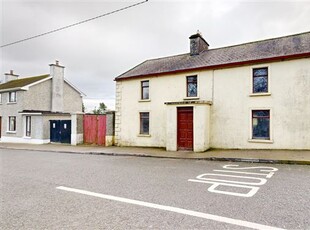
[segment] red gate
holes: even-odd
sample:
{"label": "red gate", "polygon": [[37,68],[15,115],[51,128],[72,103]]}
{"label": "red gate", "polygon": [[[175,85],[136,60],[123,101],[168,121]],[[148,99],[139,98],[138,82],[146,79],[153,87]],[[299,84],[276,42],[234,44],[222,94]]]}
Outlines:
{"label": "red gate", "polygon": [[105,147],[106,129],[106,115],[84,115],[83,125],[84,127],[84,143],[89,144],[104,145]]}

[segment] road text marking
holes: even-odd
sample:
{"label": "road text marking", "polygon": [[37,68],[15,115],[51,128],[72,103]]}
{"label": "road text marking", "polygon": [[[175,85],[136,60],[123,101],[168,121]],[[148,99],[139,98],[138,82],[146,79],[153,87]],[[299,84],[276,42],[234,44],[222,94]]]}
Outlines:
{"label": "road text marking", "polygon": [[[267,167],[263,166],[255,167],[239,167],[239,165],[226,165],[222,167],[226,170],[212,170],[215,172],[220,172],[218,173],[207,173],[199,175],[194,179],[190,179],[187,181],[194,182],[212,184],[208,189],[209,192],[235,196],[246,197],[251,197],[255,195],[260,188],[257,186],[263,185],[267,182],[267,178],[271,178],[278,169],[273,167]],[[247,190],[247,193],[242,192],[235,192],[236,188],[242,188]],[[221,190],[220,187],[233,188],[234,191]],[[242,171],[246,169],[248,171]],[[260,178],[264,176],[266,178]]]}
{"label": "road text marking", "polygon": [[254,229],[262,229],[279,230],[282,228],[278,228],[251,222],[235,219],[220,216],[199,212],[185,209],[169,206],[152,203],[136,200],[120,197],[109,195],[98,193],[72,188],[61,186],[55,188],[57,189],[86,195],[100,198],[110,200],[131,204],[162,210],[173,212],[186,215],[203,218],[206,219],[224,223],[246,227]]}

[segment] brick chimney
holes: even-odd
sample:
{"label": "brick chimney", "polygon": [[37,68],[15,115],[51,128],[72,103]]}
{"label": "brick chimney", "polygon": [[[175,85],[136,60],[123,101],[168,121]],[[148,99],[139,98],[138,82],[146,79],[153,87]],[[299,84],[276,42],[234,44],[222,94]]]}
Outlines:
{"label": "brick chimney", "polygon": [[54,112],[63,112],[64,108],[63,102],[64,100],[64,74],[64,68],[66,67],[59,65],[59,60],[58,62],[57,59],[55,64],[50,64],[50,75],[52,78],[52,100],[51,111]]}
{"label": "brick chimney", "polygon": [[204,39],[199,31],[197,31],[197,33],[189,37],[190,41],[190,54],[191,56],[195,55],[199,55],[202,51],[208,50],[209,45]]}
{"label": "brick chimney", "polygon": [[4,75],[3,82],[1,83],[5,83],[13,80],[17,80],[19,75],[14,74],[12,69],[11,71],[10,69],[10,72],[9,73],[5,73]]}

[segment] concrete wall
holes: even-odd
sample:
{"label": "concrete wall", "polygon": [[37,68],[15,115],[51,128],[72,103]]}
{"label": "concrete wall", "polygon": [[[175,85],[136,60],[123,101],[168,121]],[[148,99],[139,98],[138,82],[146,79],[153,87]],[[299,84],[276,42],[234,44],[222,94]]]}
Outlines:
{"label": "concrete wall", "polygon": [[[186,76],[198,74],[198,100],[213,101],[209,113],[207,108],[199,107],[200,115],[194,117],[194,123],[198,125],[194,131],[194,137],[199,143],[212,148],[271,149],[310,149],[310,69],[310,58],[294,60],[256,65],[214,70],[210,70],[146,78],[121,81],[116,83],[116,118],[115,122],[116,128],[116,144],[122,146],[147,146],[166,147],[175,143],[176,124],[174,122],[176,114],[176,107],[170,108],[163,103],[171,101],[186,101]],[[271,131],[271,140],[251,140],[251,109],[270,109],[271,121],[270,127]],[[252,67],[269,67],[269,81],[270,93],[263,96],[251,96],[252,82]],[[139,135],[139,112],[150,112],[150,135]],[[150,80],[150,100],[141,101],[141,94],[140,83],[144,80]],[[197,132],[205,129],[204,133]],[[207,117],[200,117],[203,113]],[[204,136],[203,141],[199,136]]]}
{"label": "concrete wall", "polygon": [[113,146],[115,141],[115,113],[114,111],[112,112],[107,112],[106,115],[106,136],[105,145],[108,146]]}
{"label": "concrete wall", "polygon": [[83,142],[83,118],[84,114],[82,113],[74,113],[72,114],[71,115],[71,145],[75,145],[82,144]]}
{"label": "concrete wall", "polygon": [[29,88],[29,90],[24,92],[24,98],[27,100],[24,100],[23,106],[23,110],[36,110],[47,111],[51,111],[52,96],[51,89],[52,85],[52,81],[51,79],[38,84],[33,86]]}
{"label": "concrete wall", "polygon": [[67,112],[71,113],[82,112],[82,97],[79,92],[78,92],[71,87],[70,85],[65,82],[64,85],[64,99],[63,97],[64,111],[62,112]]}
{"label": "concrete wall", "polygon": [[[8,102],[9,92],[3,92],[2,95],[2,104],[0,104],[0,116],[2,117],[1,140],[5,140],[5,136],[7,136],[10,140],[10,138],[23,137],[24,134],[23,131],[22,121],[20,113],[17,112],[22,111],[23,99],[24,91],[17,91],[16,94],[16,103],[10,103]],[[8,117],[11,116],[15,116],[16,118],[16,132],[9,132],[8,129]]]}

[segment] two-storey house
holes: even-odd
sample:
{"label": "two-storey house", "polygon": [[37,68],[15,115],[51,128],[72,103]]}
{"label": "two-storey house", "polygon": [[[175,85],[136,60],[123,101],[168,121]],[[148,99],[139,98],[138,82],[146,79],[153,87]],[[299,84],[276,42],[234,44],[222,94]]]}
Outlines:
{"label": "two-storey house", "polygon": [[[50,74],[32,77],[20,78],[11,71],[5,74],[2,82],[0,85],[0,141],[5,142],[34,143],[48,143],[54,137],[53,141],[61,141],[60,132],[66,133],[68,139],[64,142],[70,142],[71,138],[71,113],[82,113],[82,93],[64,78],[64,67],[59,65],[58,60],[55,64],[50,64]],[[63,127],[56,127],[62,119],[63,121]],[[55,132],[50,131],[54,128]],[[56,121],[53,123],[50,121]]]}
{"label": "two-storey house", "polygon": [[253,42],[221,48],[210,49],[208,44],[199,32],[190,37],[190,52],[185,54],[149,60],[142,63],[122,74],[116,78],[116,100],[115,143],[120,146],[143,146],[164,147],[170,151],[183,150],[204,151],[210,148],[243,149],[310,149],[310,32],[298,34]]}

